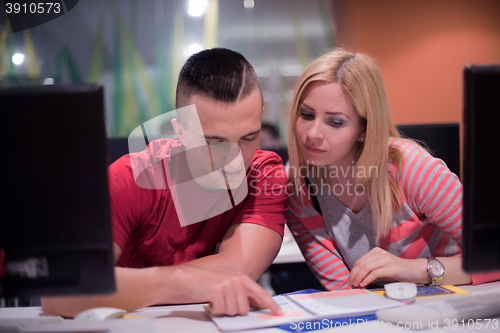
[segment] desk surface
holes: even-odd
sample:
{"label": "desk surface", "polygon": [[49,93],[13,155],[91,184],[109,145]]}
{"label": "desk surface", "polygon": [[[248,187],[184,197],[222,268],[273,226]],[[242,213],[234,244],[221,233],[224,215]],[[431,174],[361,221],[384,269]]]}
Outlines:
{"label": "desk surface", "polygon": [[[86,328],[101,329],[108,329],[107,333],[124,332],[133,333],[154,332],[211,333],[218,333],[219,331],[209,318],[201,303],[192,305],[161,306],[142,308],[128,315],[138,317],[138,319],[122,319],[90,324],[86,323]],[[370,321],[363,323],[329,329],[322,329],[315,332],[390,332],[418,332],[394,326],[388,326],[379,321]],[[460,286],[473,294],[485,294],[493,292],[500,292],[500,281],[477,286]],[[49,330],[45,330],[41,327],[35,331],[40,332],[63,332],[74,331],[73,320],[66,321],[52,326]],[[0,309],[0,314],[5,314],[6,310],[33,316],[37,315],[39,308],[17,308],[13,309]],[[416,299],[418,303],[437,301],[452,297],[468,297],[469,293],[465,295],[441,296]],[[287,332],[276,328],[254,330],[239,332],[268,333],[282,333]],[[439,328],[434,330],[418,331],[419,332],[434,332],[463,331],[462,327],[456,330]],[[469,331],[498,332],[498,328],[489,327],[488,329],[464,329]],[[80,327],[79,332],[84,332]]]}
{"label": "desk surface", "polygon": [[[150,318],[157,318],[153,320],[155,332],[171,332],[194,333],[202,332],[207,333],[212,333],[220,332],[210,320],[203,309],[202,305],[184,305],[180,306],[152,307],[137,310],[136,314],[140,314]],[[325,329],[317,330],[316,332],[354,332],[359,330],[359,332],[418,332],[396,327],[388,327],[379,321],[370,321],[364,323],[329,329]],[[500,292],[500,282],[486,284],[477,286],[461,286],[461,288],[476,294],[490,293],[494,291]],[[459,295],[441,296],[421,298],[417,299],[418,303],[439,301],[451,297],[467,297],[471,294]],[[268,333],[283,333],[287,331],[275,328],[264,329],[244,331],[239,332]],[[440,329],[417,331],[420,332],[438,332],[459,331],[457,330],[440,328]],[[480,332],[499,332],[499,328],[495,329],[491,328],[479,330]]]}

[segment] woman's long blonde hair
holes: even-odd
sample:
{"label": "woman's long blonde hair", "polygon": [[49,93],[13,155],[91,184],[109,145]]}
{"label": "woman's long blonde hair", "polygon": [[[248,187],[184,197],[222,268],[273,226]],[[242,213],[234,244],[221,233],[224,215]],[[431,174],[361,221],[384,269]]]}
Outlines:
{"label": "woman's long blonde hair", "polygon": [[292,101],[289,131],[289,145],[288,149],[290,162],[289,175],[290,184],[298,184],[299,177],[304,177],[316,167],[307,164],[301,153],[295,130],[297,121],[300,116],[299,107],[303,99],[303,94],[310,83],[316,81],[325,81],[340,84],[345,95],[350,101],[365,126],[366,134],[365,142],[360,144],[355,170],[377,170],[376,174],[367,173],[363,174],[356,172],[354,182],[365,186],[372,210],[377,241],[386,234],[390,228],[394,211],[400,207],[402,194],[398,183],[389,176],[388,171],[389,162],[395,163],[397,169],[401,169],[402,159],[402,154],[397,148],[389,147],[389,138],[400,138],[400,134],[395,127],[390,113],[382,77],[374,61],[367,55],[350,53],[342,49],[336,49],[323,55],[310,64],[301,76],[295,88]]}

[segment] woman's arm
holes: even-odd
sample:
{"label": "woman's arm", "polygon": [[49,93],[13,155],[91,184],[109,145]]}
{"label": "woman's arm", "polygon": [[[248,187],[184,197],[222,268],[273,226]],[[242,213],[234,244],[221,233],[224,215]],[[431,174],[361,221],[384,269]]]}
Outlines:
{"label": "woman's arm", "polygon": [[329,238],[325,230],[322,216],[313,208],[312,204],[303,204],[301,199],[297,195],[293,195],[288,200],[287,224],[300,248],[308,266],[324,287],[329,290],[348,289],[348,281],[349,271],[342,259],[338,251],[335,247],[335,243]]}
{"label": "woman's arm", "polygon": [[[431,282],[427,269],[428,260],[426,258],[412,259],[404,259],[396,256],[378,247],[373,249],[359,259],[354,266],[349,277],[349,285],[353,287],[364,287],[378,279],[404,282],[421,283],[428,284]],[[469,284],[472,282],[471,275],[462,270],[462,258],[457,255],[452,257],[440,257],[438,258],[443,264],[445,268],[445,273],[441,284],[449,284],[456,285]]]}
{"label": "woman's arm", "polygon": [[[441,246],[432,254],[440,259],[445,267],[444,283],[463,284],[471,283],[476,284],[500,280],[500,272],[468,274],[462,270],[462,260],[461,256],[463,232],[462,217],[462,199],[463,187],[457,176],[450,171],[442,160],[433,157],[421,148],[407,144],[402,146],[404,157],[403,171],[400,178],[401,185],[410,207],[413,211],[423,215],[426,220],[443,232],[440,241]],[[449,251],[450,240],[455,240],[456,258],[451,258]]]}
{"label": "woman's arm", "polygon": [[[461,254],[462,232],[462,185],[456,175],[450,172],[442,161],[433,157],[421,148],[410,143],[404,143],[399,146],[405,155],[401,173],[398,177],[407,205],[422,219],[437,227],[435,232],[441,232],[440,246],[432,254],[442,262],[445,268],[442,284],[469,284],[478,280],[485,274],[469,274],[463,271]],[[430,278],[427,272],[427,258],[404,259],[391,254],[379,248],[375,248],[360,258],[353,267],[349,281],[350,285],[363,287],[375,280],[380,279],[420,283],[430,283]],[[417,237],[412,244],[419,254],[427,244],[420,243],[430,238]],[[486,279],[482,278],[481,283],[500,279],[500,274],[490,274]],[[445,257],[445,254],[449,248],[455,247],[457,255]]]}

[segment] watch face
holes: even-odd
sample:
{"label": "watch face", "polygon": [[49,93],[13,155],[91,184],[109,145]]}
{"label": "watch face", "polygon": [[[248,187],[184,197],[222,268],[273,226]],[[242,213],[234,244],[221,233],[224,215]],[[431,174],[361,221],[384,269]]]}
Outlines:
{"label": "watch face", "polygon": [[431,261],[429,264],[429,270],[432,275],[435,276],[439,277],[439,276],[443,275],[444,271],[444,267],[437,261]]}

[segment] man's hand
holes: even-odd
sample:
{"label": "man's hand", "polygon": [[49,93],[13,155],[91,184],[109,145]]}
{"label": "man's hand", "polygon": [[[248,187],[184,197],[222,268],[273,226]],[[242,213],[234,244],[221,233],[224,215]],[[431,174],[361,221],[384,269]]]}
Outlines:
{"label": "man's hand", "polygon": [[248,313],[250,306],[257,308],[268,308],[276,315],[282,315],[281,309],[264,289],[246,275],[230,273],[206,268],[192,267],[188,265],[183,264],[175,266],[154,267],[139,269],[116,267],[115,271],[117,286],[117,292],[110,295],[58,297],[42,297],[42,308],[46,315],[60,315],[66,317],[72,317],[85,310],[97,307],[114,307],[132,311],[142,307],[161,304],[180,304],[209,302],[212,313],[218,315],[242,315]]}
{"label": "man's hand", "polygon": [[425,282],[429,278],[426,270],[427,264],[427,259],[406,259],[400,258],[378,247],[376,247],[361,257],[355,264],[352,269],[347,283],[352,287],[365,287],[369,284],[378,279],[389,281],[414,282],[414,283]]}
{"label": "man's hand", "polygon": [[[210,302],[211,313],[218,314],[235,315],[248,313],[250,306],[257,308],[269,308],[275,316],[282,314],[281,310],[266,291],[251,278],[257,279],[270,264],[278,252],[281,244],[281,236],[274,231],[262,226],[244,223],[231,227],[225,237],[218,254],[205,257],[174,266],[151,267],[142,269],[115,267],[117,293],[110,295],[62,297],[43,297],[42,302],[43,311],[49,315],[61,315],[67,317],[72,317],[85,310],[96,307],[115,307],[130,311],[147,306],[161,304],[180,304]],[[113,245],[115,263],[119,260],[123,250],[114,242]]]}
{"label": "man's hand", "polygon": [[194,302],[198,301],[203,302],[208,300],[210,304],[210,312],[215,315],[244,315],[248,313],[251,307],[259,309],[262,308],[269,308],[275,316],[284,314],[281,309],[263,288],[246,275],[229,273],[205,268],[201,268],[179,265],[177,275],[178,280],[180,283],[179,288],[186,293],[184,300],[190,299]]}

